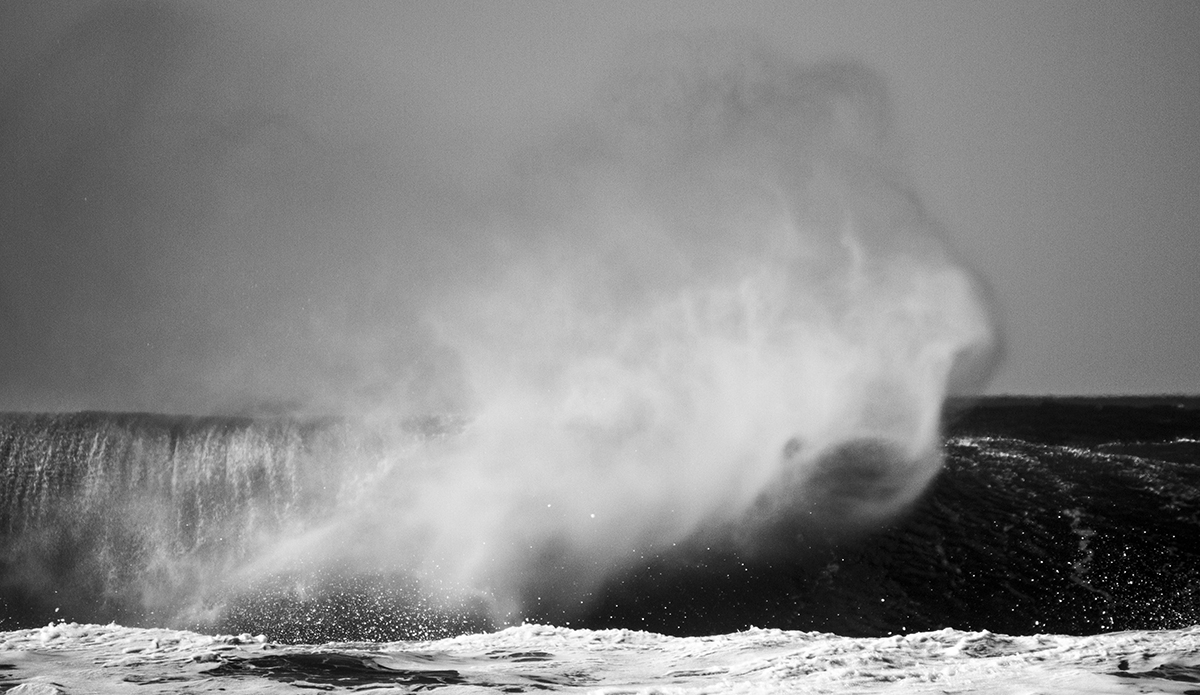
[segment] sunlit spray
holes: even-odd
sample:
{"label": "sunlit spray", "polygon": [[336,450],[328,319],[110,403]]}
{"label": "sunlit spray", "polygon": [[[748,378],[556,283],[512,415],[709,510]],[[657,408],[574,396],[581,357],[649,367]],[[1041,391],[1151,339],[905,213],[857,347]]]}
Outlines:
{"label": "sunlit spray", "polygon": [[[370,556],[385,556],[446,588],[486,596],[503,620],[520,619],[524,594],[532,583],[583,601],[613,570],[711,527],[768,527],[775,516],[809,516],[814,524],[856,526],[884,519],[913,502],[941,467],[939,421],[943,399],[968,363],[987,359],[993,338],[989,314],[972,275],[957,263],[900,172],[884,93],[877,75],[852,62],[800,67],[753,42],[659,37],[608,84],[589,117],[569,123],[522,157],[518,176],[491,198],[493,212],[482,221],[490,260],[474,281],[454,288],[424,312],[431,333],[455,355],[466,408],[463,432],[422,454],[426,460],[358,502],[372,533]],[[739,536],[753,547],[753,531]]]}
{"label": "sunlit spray", "polygon": [[[584,607],[616,573],[700,538],[719,538],[736,552],[801,552],[798,535],[813,529],[866,529],[908,507],[941,468],[940,411],[946,393],[970,390],[989,371],[993,326],[979,283],[956,259],[906,178],[880,77],[854,62],[802,66],[751,38],[654,36],[634,46],[583,114],[514,147],[510,170],[492,185],[447,185],[404,146],[380,136],[374,101],[321,100],[321,58],[296,50],[297,72],[254,73],[247,43],[215,64],[180,58],[134,94],[179,108],[143,110],[114,100],[101,122],[130,124],[129,146],[98,147],[98,175],[78,185],[117,182],[105,234],[134,234],[171,252],[147,257],[148,269],[122,256],[92,273],[151,278],[165,291],[80,297],[81,307],[128,301],[167,346],[169,368],[142,374],[172,396],[151,409],[208,404],[217,415],[251,414],[259,419],[189,420],[140,416],[15,420],[3,462],[13,470],[5,540],[27,581],[139,608],[94,615],[185,624],[232,624],[239,609],[273,611],[263,591],[283,592],[300,604],[373,576],[381,590],[406,592],[397,609],[437,613],[486,606],[493,622],[520,621],[537,602]],[[134,8],[96,27],[96,45],[129,47],[145,25],[163,31],[190,25],[166,10]],[[45,63],[65,77],[91,63],[86,41],[72,58]],[[256,84],[290,83],[309,92],[234,89],[244,68]],[[187,44],[202,56],[217,32],[204,23]],[[121,48],[117,65],[136,78],[145,62]],[[55,160],[38,149],[22,149],[24,166]],[[120,327],[98,327],[119,346],[130,339]],[[415,116],[387,137],[413,137]],[[205,132],[200,141],[164,135]],[[448,160],[440,175],[466,165]]]}

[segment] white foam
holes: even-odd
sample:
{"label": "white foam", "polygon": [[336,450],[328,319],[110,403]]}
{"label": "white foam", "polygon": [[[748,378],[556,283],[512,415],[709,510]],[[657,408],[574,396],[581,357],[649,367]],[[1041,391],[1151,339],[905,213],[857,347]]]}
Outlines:
{"label": "white foam", "polygon": [[[592,631],[526,624],[496,632],[428,642],[331,644],[315,646],[278,645],[250,636],[208,636],[187,632],[92,625],[56,624],[39,629],[0,633],[0,658],[13,667],[3,675],[3,685],[54,683],[63,693],[127,693],[134,682],[142,694],[186,692],[267,693],[307,692],[313,684],[283,682],[250,673],[213,675],[214,665],[265,656],[328,652],[357,656],[397,673],[456,672],[456,682],[438,692],[502,693],[517,688],[554,692],[655,693],[958,693],[1090,695],[1126,693],[1141,686],[1141,692],[1186,693],[1200,674],[1200,626],[1173,631],[1133,631],[1089,636],[1035,635],[1014,637],[987,632],[940,631],[861,640],[827,634],[755,629],[732,634],[683,638],[626,630]],[[383,671],[371,692],[410,692],[399,683],[390,691]]]}

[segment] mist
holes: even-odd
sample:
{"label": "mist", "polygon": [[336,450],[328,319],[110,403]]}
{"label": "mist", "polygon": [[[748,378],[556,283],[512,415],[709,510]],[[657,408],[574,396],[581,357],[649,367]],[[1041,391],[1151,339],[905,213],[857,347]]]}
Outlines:
{"label": "mist", "polygon": [[586,594],[611,568],[714,528],[737,526],[739,542],[752,549],[784,519],[850,528],[885,520],[914,500],[941,467],[940,414],[945,395],[974,388],[993,357],[991,320],[976,280],[957,263],[903,177],[884,88],[878,75],[852,61],[800,66],[749,36],[720,34],[697,37],[657,35],[633,46],[586,116],[563,126],[540,148],[524,154],[516,191],[505,188],[488,233],[496,265],[482,279],[434,303],[428,315],[438,340],[453,349],[461,368],[471,422],[445,453],[431,492],[398,505],[397,529],[421,528],[432,564],[455,585],[484,586],[502,601],[522,594],[522,582],[552,571]]}
{"label": "mist", "polygon": [[[366,51],[313,43],[302,13],[273,27],[192,5],[100,5],[64,23],[59,38],[6,78],[0,120],[6,229],[0,295],[7,360],[0,368],[5,409],[73,409],[336,417],[382,432],[416,416],[451,415],[462,430],[426,445],[373,454],[369,475],[330,514],[291,536],[271,539],[232,582],[320,565],[406,572],[444,596],[484,597],[499,621],[518,620],[535,587],[583,601],[613,570],[716,529],[752,551],[783,521],[858,528],[888,518],[916,499],[941,466],[940,415],[945,396],[977,389],[991,368],[997,338],[980,280],[958,260],[905,176],[904,153],[882,77],[854,60],[798,64],[778,47],[742,32],[634,36],[614,64],[597,67],[594,82],[552,106],[531,105],[530,124],[473,138],[423,106],[433,96],[415,80],[384,79]],[[365,469],[333,458],[326,464],[329,477]]]}

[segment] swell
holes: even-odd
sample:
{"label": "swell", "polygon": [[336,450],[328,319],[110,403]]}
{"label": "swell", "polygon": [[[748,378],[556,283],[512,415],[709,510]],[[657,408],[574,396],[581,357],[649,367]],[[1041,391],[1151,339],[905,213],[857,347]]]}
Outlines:
{"label": "swell", "polygon": [[[103,622],[115,620],[132,624],[176,623],[190,611],[193,621],[204,622],[203,611],[219,606],[239,589],[230,578],[280,542],[318,523],[368,478],[381,452],[395,445],[377,436],[366,437],[343,422],[83,412],[70,414],[7,414],[0,417],[0,597],[6,609],[2,622],[15,626],[57,618]],[[419,440],[430,424],[426,421],[405,423],[396,436]]]}
{"label": "swell", "polygon": [[[759,626],[873,636],[949,627],[1020,634],[1043,632],[1083,634],[1125,629],[1167,629],[1200,623],[1200,469],[1200,400],[1156,401],[985,400],[950,414],[944,447],[945,467],[928,492],[901,517],[850,537],[784,519],[765,531],[770,541],[750,551],[730,540],[738,529],[713,529],[675,547],[642,556],[573,607],[549,596],[573,596],[560,588],[539,599],[537,582],[530,584],[527,619],[583,627],[631,627],[672,634],[712,634]],[[297,568],[249,582],[238,572],[291,536],[303,533],[371,480],[382,453],[402,441],[417,451],[456,429],[454,421],[433,419],[405,423],[388,436],[366,435],[342,422],[97,413],[0,415],[0,629],[28,628],[56,619],[145,625],[180,624],[301,641],[430,637],[490,627],[482,611],[468,606],[448,609],[401,571],[340,572],[337,566]]]}
{"label": "swell", "polygon": [[646,629],[674,634],[720,633],[754,626],[826,631],[851,636],[874,636],[946,628],[1022,634],[1045,633],[1087,634],[1126,629],[1172,629],[1200,623],[1200,551],[1192,540],[1200,535],[1200,399],[985,399],[949,415],[944,468],[925,495],[904,515],[862,536],[836,538],[787,528],[775,554],[749,558],[703,542],[673,556],[652,559],[648,567],[615,583],[592,616],[602,626],[637,624]]}

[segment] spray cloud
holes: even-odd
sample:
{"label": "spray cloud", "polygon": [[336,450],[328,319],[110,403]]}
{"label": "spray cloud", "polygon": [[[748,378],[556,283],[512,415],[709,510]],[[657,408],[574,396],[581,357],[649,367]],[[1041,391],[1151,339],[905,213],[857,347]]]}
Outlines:
{"label": "spray cloud", "polygon": [[[259,44],[252,25],[237,32],[191,5],[101,6],[69,29],[62,51],[45,51],[4,84],[15,97],[0,108],[0,142],[7,161],[5,223],[14,233],[0,259],[1,367],[6,405],[29,391],[36,409],[88,408],[229,413],[248,403],[284,404],[289,412],[352,414],[375,426],[415,414],[453,411],[464,422],[460,433],[417,448],[368,449],[323,462],[339,497],[321,516],[264,539],[229,585],[313,563],[412,573],[432,587],[487,596],[503,619],[518,618],[529,592],[555,586],[566,598],[585,597],[614,567],[712,529],[730,528],[751,548],[779,517],[857,525],[884,518],[914,499],[940,467],[939,417],[943,397],[985,374],[993,340],[989,311],[973,276],[958,263],[908,185],[879,76],[851,61],[804,66],[750,38],[653,36],[634,46],[583,114],[521,148],[507,177],[468,195],[447,178],[466,164],[421,145],[430,128],[418,94],[392,94],[355,70],[356,55]],[[473,190],[487,176],[464,177]]]}
{"label": "spray cloud", "polygon": [[510,620],[533,585],[586,595],[615,567],[709,529],[740,526],[746,543],[777,516],[809,516],[814,523],[856,525],[885,518],[913,500],[940,468],[939,418],[943,398],[986,362],[993,336],[987,310],[972,276],[957,263],[900,174],[883,90],[877,75],[853,62],[801,67],[750,39],[658,37],[610,80],[589,117],[563,126],[545,146],[525,152],[519,176],[488,199],[483,264],[474,281],[453,288],[424,310],[432,334],[455,355],[468,420],[462,433],[429,452],[419,470],[407,467],[396,488],[384,484],[356,524],[369,523],[374,540],[365,555],[395,552],[401,563],[450,586],[485,592]]}

